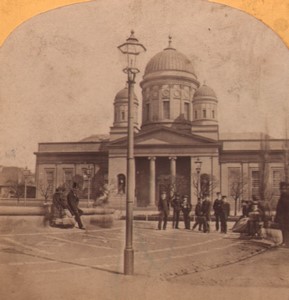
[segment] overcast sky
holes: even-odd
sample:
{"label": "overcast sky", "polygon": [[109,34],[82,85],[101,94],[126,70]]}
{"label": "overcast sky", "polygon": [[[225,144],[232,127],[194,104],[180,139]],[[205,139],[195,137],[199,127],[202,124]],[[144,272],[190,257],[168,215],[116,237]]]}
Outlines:
{"label": "overcast sky", "polygon": [[121,56],[117,48],[129,35],[131,29],[135,29],[135,36],[147,47],[147,52],[140,57],[140,73],[137,78],[136,93],[141,101],[141,92],[139,86],[145,66],[152,57],[168,46],[168,35],[172,35],[174,47],[191,59],[200,82],[205,82],[215,90],[219,100],[218,104],[220,132],[259,132],[264,130],[266,118],[270,134],[278,138],[284,137],[285,116],[288,115],[289,52],[282,40],[269,28],[253,17],[229,7],[200,0],[176,1],[172,0],[162,1],[149,0],[141,1],[116,0],[114,1],[95,1],[64,7],[38,15],[19,26],[7,39],[0,50],[0,165],[27,167],[34,169],[35,159],[33,152],[37,151],[38,142],[77,141],[94,134],[108,133],[113,121],[113,102],[115,94],[125,86],[126,77],[122,72]]}

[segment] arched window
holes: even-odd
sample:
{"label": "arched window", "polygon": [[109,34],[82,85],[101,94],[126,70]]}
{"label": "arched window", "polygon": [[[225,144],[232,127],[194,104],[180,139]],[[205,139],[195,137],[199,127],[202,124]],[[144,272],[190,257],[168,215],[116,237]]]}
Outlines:
{"label": "arched window", "polygon": [[125,194],[126,186],[126,178],[124,174],[119,174],[117,175],[118,189],[118,194]]}

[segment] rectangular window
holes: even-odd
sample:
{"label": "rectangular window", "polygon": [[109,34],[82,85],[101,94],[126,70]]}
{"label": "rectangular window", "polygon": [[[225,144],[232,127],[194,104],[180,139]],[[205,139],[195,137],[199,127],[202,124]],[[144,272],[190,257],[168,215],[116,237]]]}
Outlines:
{"label": "rectangular window", "polygon": [[46,170],[46,180],[47,188],[49,192],[50,195],[52,195],[54,190],[54,170]]}
{"label": "rectangular window", "polygon": [[198,119],[198,113],[196,109],[194,113],[195,113],[195,120]]}
{"label": "rectangular window", "polygon": [[189,104],[190,103],[184,103],[184,117],[186,120],[190,120]]}
{"label": "rectangular window", "polygon": [[206,110],[203,110],[203,118],[206,118]]}
{"label": "rectangular window", "polygon": [[212,117],[214,120],[215,116],[215,112],[216,111],[212,110]]}
{"label": "rectangular window", "polygon": [[258,196],[259,194],[260,178],[260,174],[258,170],[253,170],[251,173],[251,196],[255,195]]}
{"label": "rectangular window", "polygon": [[232,167],[228,168],[228,179],[230,195],[231,196],[234,198],[236,197],[239,198],[243,193],[243,185],[244,185],[242,181],[241,170],[239,167]]}
{"label": "rectangular window", "polygon": [[272,184],[273,192],[274,196],[279,196],[280,194],[279,186],[281,181],[283,180],[284,174],[283,170],[281,169],[274,169],[276,170],[272,170]]}
{"label": "rectangular window", "polygon": [[125,119],[125,112],[122,111],[121,114],[121,120],[124,121]]}
{"label": "rectangular window", "polygon": [[149,121],[150,119],[150,105],[148,102],[146,105],[146,116],[145,117],[146,121]]}
{"label": "rectangular window", "polygon": [[163,101],[163,118],[165,119],[169,119],[170,117],[170,102],[168,101]]}
{"label": "rectangular window", "polygon": [[281,172],[278,170],[273,170],[273,188],[279,188],[279,186],[281,179]]}
{"label": "rectangular window", "polygon": [[64,172],[64,176],[65,184],[67,188],[71,188],[72,187],[73,175],[73,169],[65,169]]}

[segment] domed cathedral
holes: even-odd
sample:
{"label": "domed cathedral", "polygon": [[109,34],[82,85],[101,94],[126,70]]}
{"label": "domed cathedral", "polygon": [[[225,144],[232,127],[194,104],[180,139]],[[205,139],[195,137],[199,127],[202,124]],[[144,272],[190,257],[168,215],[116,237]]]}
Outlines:
{"label": "domed cathedral", "polygon": [[[196,162],[197,158],[202,161],[202,174],[207,177],[208,186],[211,179],[219,177],[218,155],[219,151],[217,113],[217,97],[213,90],[205,84],[201,86],[197,78],[192,62],[183,54],[174,48],[170,36],[168,47],[151,58],[146,66],[143,78],[140,84],[142,91],[142,122],[140,131],[135,133],[135,164],[136,184],[135,189],[137,206],[154,206],[162,190],[174,187],[175,191],[181,194],[187,194],[192,198],[192,202],[196,202],[197,186]],[[123,179],[126,173],[126,130],[127,90],[122,90],[115,98],[115,118],[114,125],[111,129],[111,142],[109,146],[109,177],[111,182],[117,182],[119,177]],[[120,195],[116,196],[116,200],[122,201]],[[134,104],[137,109],[137,101],[135,97]],[[124,119],[119,122],[119,117]],[[118,134],[120,138],[116,140]]]}
{"label": "domed cathedral", "polygon": [[[288,140],[273,139],[261,133],[221,134],[219,139],[218,116],[218,99],[213,89],[205,83],[201,85],[195,72],[193,64],[187,57],[172,46],[170,37],[168,47],[151,58],[147,64],[140,84],[142,91],[142,123],[138,119],[139,102],[135,94],[133,98],[134,119],[135,193],[135,207],[150,207],[154,209],[162,190],[174,191],[182,195],[186,194],[190,197],[192,204],[196,204],[198,194],[209,193],[212,201],[217,190],[228,196],[236,208],[234,197],[242,191],[242,199],[251,199],[253,195],[260,195],[259,186],[264,185],[263,178],[268,178],[269,182],[268,186],[277,200],[279,193],[279,182],[284,179],[285,173],[289,178],[289,171],[283,167],[289,164],[283,157],[289,157]],[[108,180],[110,192],[109,202],[112,207],[124,208],[126,203],[127,134],[128,114],[128,88],[124,87],[116,95],[114,101],[114,120],[108,136],[96,134],[76,142],[40,143],[36,154],[36,181],[38,198],[43,198],[43,188],[48,188],[51,196],[57,186],[71,187],[73,182],[77,181],[81,189],[83,198],[97,197],[102,190],[101,184]],[[266,176],[261,175],[264,169],[269,170]],[[264,156],[269,167],[264,168]],[[237,185],[243,190],[234,190]]]}

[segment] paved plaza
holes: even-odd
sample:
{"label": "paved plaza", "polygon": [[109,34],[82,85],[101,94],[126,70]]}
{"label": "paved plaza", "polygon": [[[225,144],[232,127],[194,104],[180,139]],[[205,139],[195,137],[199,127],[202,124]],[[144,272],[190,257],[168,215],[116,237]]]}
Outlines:
{"label": "paved plaza", "polygon": [[[170,223],[168,230],[156,230],[156,222],[148,221],[134,221],[135,276],[123,276],[123,257],[125,230],[125,221],[116,221],[111,228],[101,228],[89,226],[83,231],[76,228],[70,229],[63,229],[46,227],[38,228],[23,227],[15,229],[11,232],[1,232],[0,237],[0,261],[1,265],[0,274],[1,283],[0,292],[1,299],[142,299],[151,299],[158,295],[160,299],[172,299],[177,290],[185,291],[179,295],[179,299],[192,299],[189,294],[194,292],[197,299],[201,299],[205,290],[208,299],[216,299],[215,290],[222,288],[223,299],[229,298],[229,292],[233,290],[239,290],[239,296],[245,295],[245,289],[256,293],[256,289],[262,287],[263,294],[268,289],[264,296],[270,296],[278,287],[278,293],[286,293],[278,296],[289,295],[289,281],[288,262],[282,267],[279,260],[288,256],[288,249],[275,249],[270,242],[254,240],[241,240],[238,234],[231,233],[224,235],[217,232],[206,234],[196,231],[182,229],[176,230],[170,228]],[[262,274],[267,266],[266,254],[270,262],[272,276]],[[275,278],[274,267],[278,269],[278,273],[282,278]],[[254,271],[259,279],[254,281]],[[162,293],[170,290],[168,296]],[[264,262],[260,266],[259,260]],[[270,281],[273,275],[275,279]]]}

